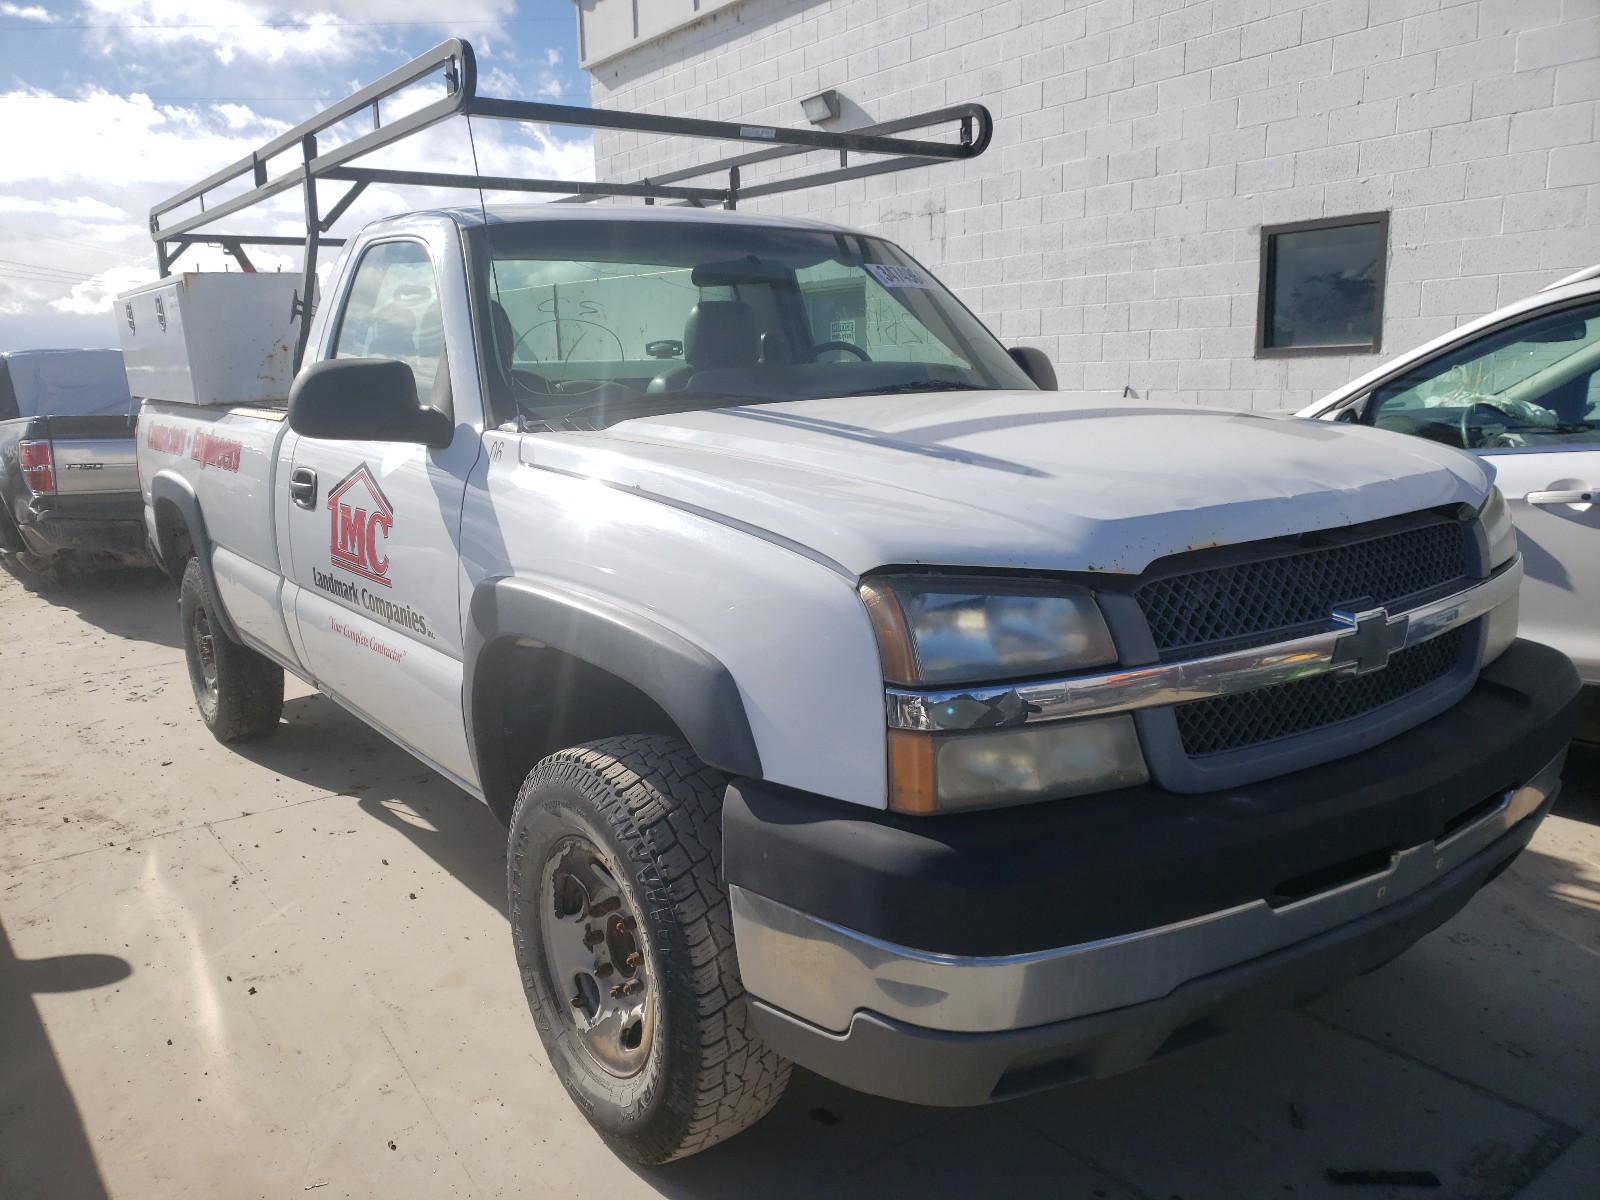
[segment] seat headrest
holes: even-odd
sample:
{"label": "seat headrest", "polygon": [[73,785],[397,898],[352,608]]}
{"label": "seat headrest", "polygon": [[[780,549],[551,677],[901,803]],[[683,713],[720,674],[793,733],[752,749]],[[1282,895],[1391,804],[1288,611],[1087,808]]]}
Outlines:
{"label": "seat headrest", "polygon": [[701,301],[690,312],[684,331],[684,356],[688,366],[711,369],[755,366],[760,356],[760,341],[754,309],[740,301]]}

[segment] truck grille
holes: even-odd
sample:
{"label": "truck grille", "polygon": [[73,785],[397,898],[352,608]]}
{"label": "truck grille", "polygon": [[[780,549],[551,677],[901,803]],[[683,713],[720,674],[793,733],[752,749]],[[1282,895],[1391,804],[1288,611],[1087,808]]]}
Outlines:
{"label": "truck grille", "polygon": [[1396,653],[1384,669],[1351,679],[1328,674],[1252,691],[1182,704],[1173,709],[1186,755],[1197,758],[1248,748],[1365,716],[1448,676],[1459,665],[1471,624]]}
{"label": "truck grille", "polygon": [[[1232,552],[1209,552],[1167,564],[1133,591],[1161,662],[1176,662],[1277,643],[1331,629],[1333,610],[1359,605],[1401,611],[1433,597],[1466,588],[1479,574],[1481,554],[1474,524],[1438,514],[1417,514],[1335,534],[1314,545],[1262,544]],[[1359,676],[1321,675],[1249,692],[1174,705],[1163,724],[1174,756],[1171,770],[1193,788],[1203,777],[1183,774],[1182,762],[1207,763],[1208,780],[1219,770],[1251,773],[1256,749],[1329,727],[1358,728],[1367,716],[1391,729],[1410,701],[1423,706],[1467,666],[1463,659],[1480,643],[1471,626],[1393,654],[1386,668]],[[1309,747],[1300,752],[1307,763],[1316,757]]]}
{"label": "truck grille", "polygon": [[1399,601],[1457,583],[1464,587],[1477,553],[1472,525],[1443,518],[1437,522],[1381,536],[1155,579],[1139,587],[1134,594],[1147,620],[1161,661],[1178,661],[1254,644],[1264,644],[1327,628],[1332,610],[1355,601],[1371,601],[1374,606],[1392,607]]}

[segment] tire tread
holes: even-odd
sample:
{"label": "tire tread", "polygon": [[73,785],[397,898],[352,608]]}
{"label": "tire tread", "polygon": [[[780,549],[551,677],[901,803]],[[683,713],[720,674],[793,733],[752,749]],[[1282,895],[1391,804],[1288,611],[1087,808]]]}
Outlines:
{"label": "tire tread", "polygon": [[[215,714],[208,716],[201,704],[202,716],[215,738],[224,743],[254,740],[275,730],[281,717],[284,699],[284,673],[280,666],[247,647],[228,640],[218,626],[215,604],[195,559],[188,560],[180,588],[180,609],[186,613],[191,603],[205,608],[211,628],[218,669],[218,702]],[[185,652],[199,704],[199,685],[186,616],[183,631]]]}
{"label": "tire tread", "polygon": [[[790,1064],[762,1041],[747,1008],[739,977],[728,898],[721,882],[721,799],[726,777],[702,763],[685,743],[665,735],[642,734],[614,737],[557,752],[537,764],[520,791],[511,827],[519,828],[525,806],[536,802],[540,786],[559,780],[582,789],[595,802],[635,858],[635,864],[656,875],[682,930],[685,956],[661,955],[663,971],[675,975],[673,991],[695,1003],[698,1072],[690,1087],[681,1124],[647,1144],[627,1147],[640,1162],[661,1163],[702,1151],[742,1131],[770,1111],[781,1096],[789,1078]],[[604,790],[582,787],[584,780],[603,782]]]}

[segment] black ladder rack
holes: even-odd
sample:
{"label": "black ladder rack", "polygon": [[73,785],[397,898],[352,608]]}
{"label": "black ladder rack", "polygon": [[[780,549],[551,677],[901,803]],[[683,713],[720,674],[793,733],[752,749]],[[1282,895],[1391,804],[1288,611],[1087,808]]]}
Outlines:
{"label": "black ladder rack", "polygon": [[[989,111],[979,104],[957,105],[844,133],[633,113],[479,96],[474,52],[468,42],[453,38],[288,131],[243,158],[152,207],[149,226],[163,278],[188,246],[199,243],[219,245],[250,271],[246,246],[304,245],[302,296],[313,296],[319,247],[342,245],[344,239],[324,236],[371,183],[555,194],[580,203],[602,197],[629,197],[735,208],[738,201],[978,156],[989,146],[994,126]],[[357,159],[458,115],[592,129],[606,129],[758,144],[764,148],[629,183],[618,183],[383,169],[352,165]],[[201,232],[205,227],[294,188],[303,188],[306,234],[300,237]],[[741,172],[752,165],[823,151],[839,153],[839,166],[744,186]],[[399,92],[439,77],[445,85],[442,98],[384,124],[379,105]],[[318,135],[366,111],[372,114],[373,130],[325,151],[319,148]],[[349,189],[325,212],[319,204],[318,180],[347,183]],[[910,140],[889,135],[941,127],[955,131],[958,141]],[[298,150],[299,158],[291,168],[269,176],[268,161]],[[248,182],[247,190],[207,206],[209,193]],[[296,367],[303,356],[310,329],[309,311],[301,322]],[[724,186],[683,183],[726,172]],[[179,218],[175,211],[198,201],[199,212]],[[850,154],[883,156],[851,164]]]}

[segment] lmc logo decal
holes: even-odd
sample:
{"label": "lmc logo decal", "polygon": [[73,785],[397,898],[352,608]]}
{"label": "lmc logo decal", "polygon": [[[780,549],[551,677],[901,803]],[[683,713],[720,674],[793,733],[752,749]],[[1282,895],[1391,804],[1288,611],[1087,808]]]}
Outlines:
{"label": "lmc logo decal", "polygon": [[381,552],[393,524],[393,510],[364,461],[329,492],[327,504],[330,515],[330,556],[333,565],[385,586],[392,586],[388,578],[389,558]]}

